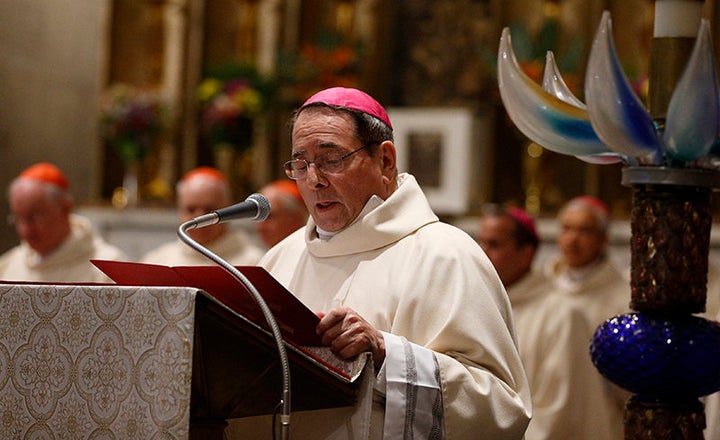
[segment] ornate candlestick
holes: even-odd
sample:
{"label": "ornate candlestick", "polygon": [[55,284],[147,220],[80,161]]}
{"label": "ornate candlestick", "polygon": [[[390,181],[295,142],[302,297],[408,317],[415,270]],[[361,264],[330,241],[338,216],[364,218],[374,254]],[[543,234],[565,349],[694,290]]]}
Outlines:
{"label": "ornate candlestick", "polygon": [[503,31],[498,58],[500,90],[508,115],[528,138],[548,149],[594,163],[624,163],[623,184],[632,188],[631,239],[631,308],[636,312],[609,318],[597,328],[590,349],[593,362],[605,377],[635,394],[626,405],[625,439],[702,439],[705,425],[703,405],[697,398],[720,390],[720,324],[692,315],[705,310],[709,244],[712,222],[710,199],[712,190],[720,187],[720,150],[717,146],[720,111],[717,76],[708,23],[701,19],[702,1],[657,0],[650,69],[650,114],[633,92],[617,58],[612,38],[610,14],[605,11],[590,54],[585,83],[585,104],[568,90],[549,52],[542,88],[519,70],[507,29]]}

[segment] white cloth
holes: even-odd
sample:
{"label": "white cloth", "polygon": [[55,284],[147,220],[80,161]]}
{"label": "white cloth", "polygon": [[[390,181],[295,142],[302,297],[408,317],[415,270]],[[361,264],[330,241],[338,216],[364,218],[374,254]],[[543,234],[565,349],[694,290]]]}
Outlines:
{"label": "white cloth", "polygon": [[[593,264],[592,270],[587,269],[571,273],[563,264],[560,257],[549,261],[545,266],[544,271],[545,275],[552,279],[556,293],[571,298],[585,315],[591,327],[590,332],[586,335],[587,341],[591,340],[597,327],[614,316],[631,312],[629,305],[631,297],[630,284],[628,276],[614,265],[610,258],[603,256],[600,260]],[[612,438],[622,439],[624,435],[624,415],[625,405],[631,394],[604,378],[604,384],[606,399],[606,411],[611,432]]]}
{"label": "white cloth", "polygon": [[575,278],[569,281],[570,277],[566,277],[567,271],[560,259],[551,260],[545,267],[544,274],[552,280],[557,292],[573,299],[581,308],[588,318],[592,328],[592,333],[601,324],[614,316],[630,312],[629,304],[631,299],[630,282],[626,274],[617,268],[609,258],[604,257],[593,265],[593,270],[583,270],[581,278]]}
{"label": "white cloth", "polygon": [[13,281],[44,282],[112,282],[108,277],[91,263],[90,259],[127,260],[126,255],[118,248],[109,244],[93,231],[90,222],[87,218],[73,214],[70,219],[71,225],[71,234],[59,247],[43,258],[24,242],[9,250],[0,257],[0,280]]}
{"label": "white cloth", "polygon": [[[219,238],[205,245],[211,251],[233,265],[256,265],[264,253],[262,249],[251,242],[247,234],[240,230],[229,230]],[[215,265],[215,263],[202,254],[178,239],[164,244],[157,248],[147,253],[142,257],[141,262],[171,266]]]}
{"label": "white cloth", "polygon": [[705,399],[706,428],[704,431],[704,440],[720,440],[720,392],[709,395]]}
{"label": "white cloth", "polygon": [[720,316],[720,268],[714,263],[710,262],[708,267],[707,282],[706,305],[706,311],[700,315],[708,319],[716,319],[716,316]]}
{"label": "white cloth", "polygon": [[590,326],[584,314],[566,297],[554,293],[551,282],[538,271],[533,271],[509,287],[508,294],[511,302],[521,357],[531,390],[533,409],[533,416],[525,435],[525,440],[581,439],[586,440],[607,440],[611,438],[606,419],[597,404],[605,398],[602,379],[592,364],[588,350]]}
{"label": "white cloth", "polygon": [[441,439],[443,435],[442,403],[441,384],[438,366],[432,351],[410,343],[404,338],[385,332],[386,351],[390,357],[384,363],[384,387],[377,387],[380,393],[385,393],[385,402],[384,437],[393,438]]}
{"label": "white cloth", "polygon": [[[461,230],[441,222],[435,216],[414,177],[401,174],[401,186],[386,201],[327,242],[316,237],[314,222],[310,218],[307,227],[293,234],[268,252],[261,262],[277,279],[314,311],[326,311],[338,306],[349,306],[380,330],[404,338],[408,343],[386,343],[385,378],[378,374],[370,437],[365,437],[350,418],[351,408],[294,414],[293,438],[370,438],[399,438],[383,431],[387,397],[400,388],[392,386],[382,390],[382,381],[391,382],[409,373],[396,360],[414,357],[414,361],[404,365],[420,365],[425,372],[422,381],[405,381],[405,397],[420,395],[418,404],[427,408],[434,385],[428,378],[434,376],[441,393],[437,415],[443,430],[437,438],[466,439],[521,439],[531,414],[530,394],[516,345],[509,302],[505,291],[490,262],[474,240]],[[263,429],[259,437],[248,435],[253,426],[240,420],[232,420],[228,434],[237,433],[237,438],[261,438],[269,432]],[[432,411],[416,415],[409,428],[417,432],[435,424]],[[404,412],[411,413],[416,409],[411,402]],[[413,438],[406,430],[401,438]],[[404,417],[394,423],[406,423],[408,419]],[[315,422],[303,421],[305,415]],[[408,349],[409,353],[396,353]]]}

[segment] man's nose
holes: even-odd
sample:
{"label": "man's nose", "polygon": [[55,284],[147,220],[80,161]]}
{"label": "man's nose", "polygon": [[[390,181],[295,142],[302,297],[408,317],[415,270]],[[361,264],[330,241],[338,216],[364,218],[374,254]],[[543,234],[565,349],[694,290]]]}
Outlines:
{"label": "man's nose", "polygon": [[309,184],[314,187],[323,186],[327,183],[326,178],[323,172],[318,168],[316,164],[313,163],[308,166],[306,179],[307,179]]}

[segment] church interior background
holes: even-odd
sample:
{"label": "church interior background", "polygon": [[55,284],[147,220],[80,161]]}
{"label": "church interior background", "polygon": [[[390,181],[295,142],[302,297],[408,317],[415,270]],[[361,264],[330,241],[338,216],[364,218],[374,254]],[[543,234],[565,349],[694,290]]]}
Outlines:
{"label": "church interior background", "polygon": [[[595,165],[539,148],[519,133],[506,116],[499,97],[496,76],[497,48],[502,27],[512,27],[514,48],[525,71],[540,82],[546,50],[553,50],[570,88],[582,99],[583,71],[592,39],[604,9],[612,13],[615,43],[625,71],[642,98],[647,79],[649,42],[652,35],[653,0],[314,0],[25,0],[18,2],[0,2],[0,184],[4,189],[17,173],[35,161],[53,161],[68,174],[78,206],[110,213],[116,219],[131,212],[150,218],[154,212],[173,212],[174,183],[183,172],[199,165],[216,165],[232,176],[238,201],[272,179],[283,177],[281,166],[290,152],[287,121],[292,110],[316,89],[334,85],[354,86],[368,91],[402,120],[409,144],[406,167],[418,175],[422,185],[437,189],[440,199],[456,198],[451,207],[438,209],[440,215],[453,222],[477,215],[483,202],[510,202],[523,206],[540,217],[553,217],[561,203],[578,194],[591,193],[608,202],[616,219],[629,218],[630,190],[620,185],[620,165]],[[717,1],[707,0],[703,12],[714,30],[720,22]],[[0,251],[17,242],[11,227],[0,226]],[[438,114],[439,133],[422,131],[422,118]],[[446,162],[464,169],[449,174],[442,167]],[[470,124],[456,124],[455,114],[469,116]],[[7,199],[2,199],[0,215],[7,215]],[[715,48],[720,33],[714,32]]]}

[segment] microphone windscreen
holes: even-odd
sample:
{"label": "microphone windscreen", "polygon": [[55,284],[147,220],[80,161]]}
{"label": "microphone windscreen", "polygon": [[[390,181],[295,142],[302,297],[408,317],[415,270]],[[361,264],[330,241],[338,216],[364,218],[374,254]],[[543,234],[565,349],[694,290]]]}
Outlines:
{"label": "microphone windscreen", "polygon": [[269,199],[265,196],[259,193],[252,193],[248,198],[248,200],[252,200],[257,203],[258,207],[257,216],[253,217],[253,221],[259,222],[267,219],[270,213],[271,205]]}

